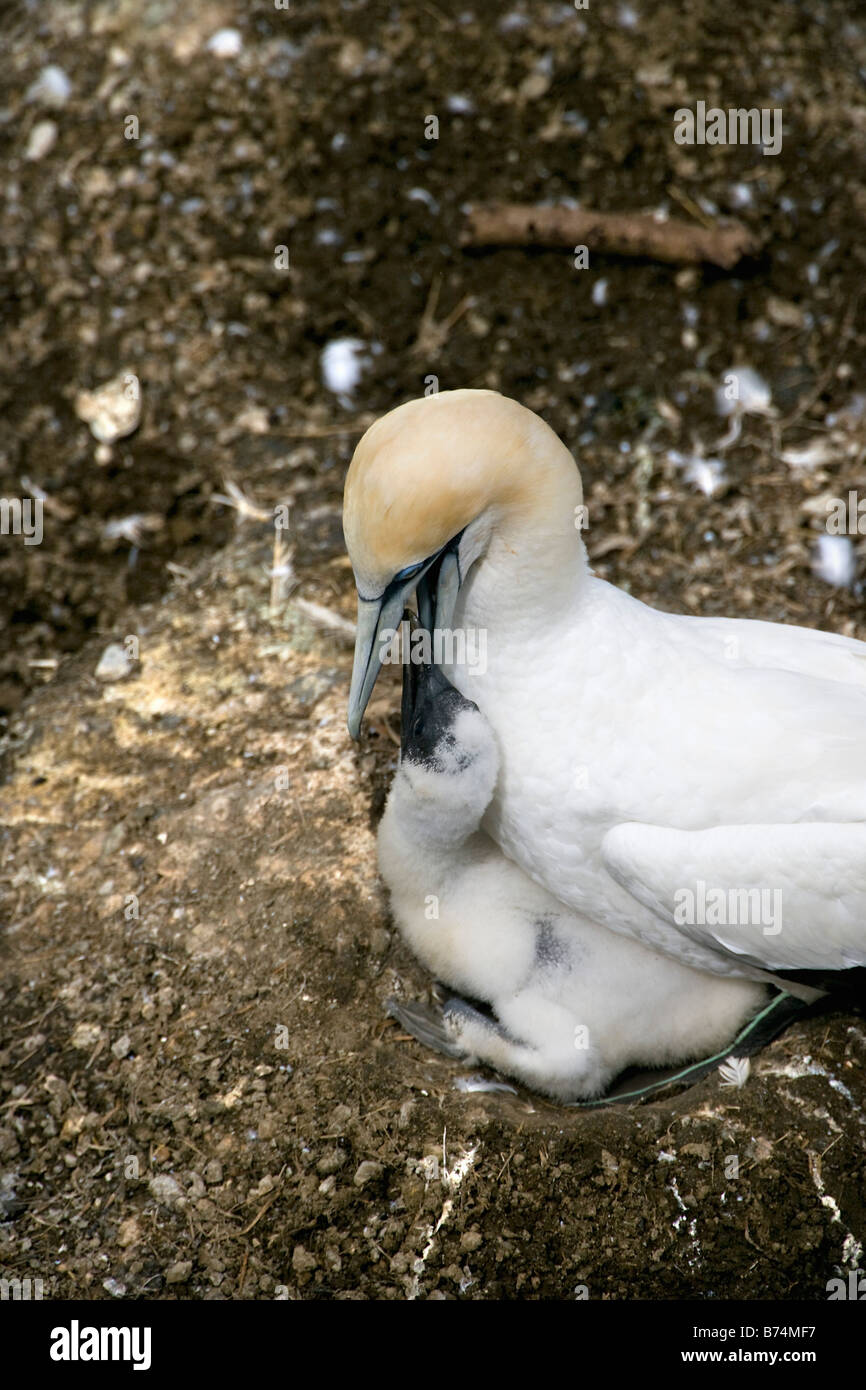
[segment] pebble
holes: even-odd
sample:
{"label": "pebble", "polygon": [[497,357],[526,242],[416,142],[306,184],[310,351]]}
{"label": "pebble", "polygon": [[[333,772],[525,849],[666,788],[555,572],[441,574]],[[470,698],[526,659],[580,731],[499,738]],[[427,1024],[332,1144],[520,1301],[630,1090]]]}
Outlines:
{"label": "pebble", "polygon": [[243,47],[243,38],[239,30],[231,27],[225,27],[216,31],[209,39],[206,46],[208,51],[221,58],[233,58],[239,55]]}
{"label": "pebble", "polygon": [[322,1156],[318,1161],[316,1167],[319,1174],[326,1176],[335,1173],[344,1165],[347,1156],[345,1152],[339,1149],[334,1148]]}
{"label": "pebble", "polygon": [[70,79],[62,68],[55,64],[48,64],[26,91],[26,100],[55,108],[64,107],[72,91]]}
{"label": "pebble", "polygon": [[318,1268],[318,1261],[303,1245],[299,1245],[294,1248],[292,1256],[292,1266],[296,1273],[308,1273]]}
{"label": "pebble", "polygon": [[167,1174],[160,1174],[152,1177],[149,1181],[148,1187],[151,1194],[158,1202],[170,1207],[178,1205],[185,1195],[182,1188],[175,1178]]}
{"label": "pebble", "polygon": [[133,664],[123,646],[118,643],[112,643],[104,651],[95,670],[96,678],[106,682],[118,681],[129,675]]}
{"label": "pebble", "polygon": [[40,160],[51,151],[55,144],[58,136],[58,128],[55,122],[51,120],[43,120],[36,123],[31,130],[24,153],[24,158],[31,162]]}
{"label": "pebble", "polygon": [[278,1177],[271,1175],[265,1175],[261,1180],[250,1189],[248,1196],[248,1200],[259,1200],[278,1187],[279,1181]]}
{"label": "pebble", "polygon": [[113,378],[93,391],[80,391],[75,398],[74,404],[76,415],[89,426],[92,434],[101,443],[110,444],[131,434],[138,426],[141,416],[141,390],[139,380],[135,373],[127,370],[119,373]]}
{"label": "pebble", "polygon": [[72,1047],[82,1050],[92,1049],[102,1039],[102,1030],[96,1025],[86,1022],[81,1022],[75,1027],[70,1040]]}
{"label": "pebble", "polygon": [[362,1187],[381,1176],[384,1170],[382,1164],[371,1160],[366,1160],[361,1163],[355,1173],[353,1181],[356,1187]]}
{"label": "pebble", "polygon": [[192,1271],[192,1262],[188,1260],[177,1262],[167,1268],[165,1272],[166,1285],[173,1285],[186,1283],[190,1278]]}
{"label": "pebble", "polygon": [[123,1221],[118,1229],[117,1242],[121,1248],[126,1248],[136,1244],[140,1241],[142,1234],[140,1223],[136,1217],[132,1216]]}

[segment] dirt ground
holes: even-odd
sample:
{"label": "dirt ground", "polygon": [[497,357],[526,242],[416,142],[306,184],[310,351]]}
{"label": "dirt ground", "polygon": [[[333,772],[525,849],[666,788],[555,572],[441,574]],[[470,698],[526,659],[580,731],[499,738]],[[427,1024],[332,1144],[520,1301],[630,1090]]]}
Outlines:
{"label": "dirt ground", "polygon": [[[354,593],[339,526],[342,478],[357,435],[374,416],[426,386],[494,386],[542,413],[578,455],[592,518],[587,540],[595,570],[662,608],[796,622],[863,637],[862,536],[852,537],[856,577],[832,586],[812,566],[828,498],[866,487],[863,323],[866,22],[857,3],[766,4],[752,20],[707,0],[618,6],[316,3],[269,4],[87,3],[7,7],[0,79],[2,361],[0,365],[0,496],[45,493],[43,543],[0,536],[2,758],[0,892],[4,925],[0,1021],[0,1277],[41,1277],[48,1298],[826,1298],[827,1280],[860,1265],[866,1230],[866,1021],[846,1012],[798,1024],[757,1058],[743,1090],[724,1089],[717,1074],[687,1092],[634,1109],[579,1113],[518,1092],[459,1090],[467,1070],[425,1052],[384,1017],[389,995],[423,996],[430,983],[393,933],[375,870],[374,830],[396,754],[397,686],[382,681],[359,749],[344,731]],[[613,210],[657,208],[700,220],[732,212],[761,235],[762,254],[730,273],[600,257],[578,272],[567,253],[460,249],[461,206],[470,198],[562,199]],[[674,109],[701,101],[784,108],[784,149],[678,147],[671,135]],[[142,423],[105,452],[76,413],[75,398],[121,371],[141,381]],[[776,417],[747,416],[739,440],[722,450],[713,392],[733,364],[751,364],[770,385]],[[272,594],[274,527],[221,502],[235,484],[264,512],[288,503],[291,576]],[[359,384],[336,394],[323,378],[323,349],[345,337],[363,343]],[[139,651],[125,680],[95,677],[105,647],[133,636]],[[46,63],[61,65],[72,90],[59,109],[31,90]],[[701,452],[725,464],[711,496],[693,481]],[[226,58],[206,45],[226,25],[238,29],[241,50]],[[428,114],[440,117],[439,140],[424,139]],[[274,268],[276,245],[289,248],[289,270]]]}

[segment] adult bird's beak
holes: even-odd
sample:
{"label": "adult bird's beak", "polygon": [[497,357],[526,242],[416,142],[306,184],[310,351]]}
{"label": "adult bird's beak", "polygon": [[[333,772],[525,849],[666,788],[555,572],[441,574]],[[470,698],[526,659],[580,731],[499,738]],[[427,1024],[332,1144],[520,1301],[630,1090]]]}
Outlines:
{"label": "adult bird's beak", "polygon": [[451,628],[458,594],[461,586],[461,575],[456,549],[450,548],[443,554],[436,578],[435,593],[435,615],[433,628],[443,630]]}
{"label": "adult bird's beak", "polygon": [[353,739],[358,739],[363,716],[381,667],[387,644],[381,634],[399,629],[407,595],[415,588],[417,576],[392,592],[392,586],[379,598],[370,600],[359,597],[355,648],[348,709],[348,730]]}
{"label": "adult bird's beak", "polygon": [[401,623],[406,601],[417,587],[420,623],[428,629],[450,627],[461,580],[457,551],[463,532],[461,531],[435,555],[430,557],[416,573],[401,583],[397,579],[391,582],[380,597],[370,600],[359,597],[355,648],[348,709],[348,730],[353,739],[359,739],[361,723],[387,649],[386,633],[396,632]]}

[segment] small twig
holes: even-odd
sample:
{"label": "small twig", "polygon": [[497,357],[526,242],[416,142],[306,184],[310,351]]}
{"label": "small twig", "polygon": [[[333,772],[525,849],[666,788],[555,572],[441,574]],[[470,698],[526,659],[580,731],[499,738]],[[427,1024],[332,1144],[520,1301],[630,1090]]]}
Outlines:
{"label": "small twig", "polygon": [[275,1191],[263,1205],[257,1214],[249,1224],[237,1233],[242,1236],[248,1234],[255,1226],[261,1218],[277,1199],[281,1194],[282,1189],[280,1188]]}
{"label": "small twig", "polygon": [[399,748],[402,741],[400,736],[391,725],[388,715],[382,715],[382,722],[388,736],[395,745]]}
{"label": "small twig", "polygon": [[58,517],[62,521],[68,521],[75,517],[76,513],[74,509],[52,497],[42,488],[27,476],[23,474],[20,479],[21,486],[25,492],[29,493],[32,498],[42,503],[48,512]]}
{"label": "small twig", "polygon": [[270,573],[271,581],[269,604],[271,618],[274,618],[280,605],[285,602],[296,582],[293,565],[294,546],[289,546],[284,551],[282,530],[275,528],[274,547]]}
{"label": "small twig", "polygon": [[754,234],[740,222],[732,221],[707,228],[674,219],[661,221],[647,213],[608,213],[559,205],[544,206],[496,203],[470,206],[461,242],[463,246],[530,245],[570,248],[580,245],[602,252],[634,257],[647,257],[665,262],[694,264],[707,262],[730,270],[743,257],[757,252],[759,244]]}
{"label": "small twig", "polygon": [[231,480],[224,480],[225,494],[213,493],[210,498],[211,503],[227,506],[236,510],[240,518],[262,522],[273,521],[273,512],[260,507],[245,494],[240,487]]}
{"label": "small twig", "polygon": [[11,1109],[15,1109],[21,1107],[35,1106],[37,1103],[36,1099],[30,1098],[26,1096],[7,1101],[0,1105],[0,1110]]}
{"label": "small twig", "polygon": [[673,184],[668,184],[667,189],[668,194],[684,208],[695,220],[706,228],[711,230],[715,227],[712,219],[692,199]]}
{"label": "small twig", "polygon": [[354,641],[356,633],[356,623],[333,610],[307,599],[297,596],[293,601],[294,606],[318,626],[337,633],[343,636],[348,640]]}
{"label": "small twig", "polygon": [[438,275],[432,282],[426,303],[420,320],[416,339],[410,351],[414,356],[432,356],[439,352],[445,343],[451,330],[472,305],[474,298],[470,295],[465,296],[445,319],[437,322],[436,315],[442,280]]}

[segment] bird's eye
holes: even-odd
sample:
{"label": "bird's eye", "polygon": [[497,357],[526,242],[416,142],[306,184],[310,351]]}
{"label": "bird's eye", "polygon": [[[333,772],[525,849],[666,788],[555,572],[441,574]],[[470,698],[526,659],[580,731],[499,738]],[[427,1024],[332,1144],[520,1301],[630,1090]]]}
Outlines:
{"label": "bird's eye", "polygon": [[395,576],[396,581],[403,581],[411,578],[415,575],[420,572],[426,562],[423,561],[410,565],[398,572]]}

